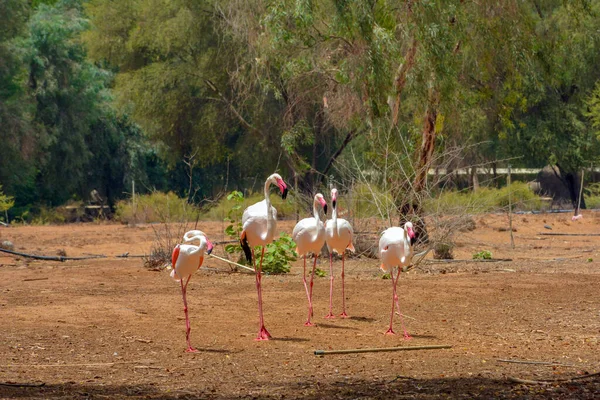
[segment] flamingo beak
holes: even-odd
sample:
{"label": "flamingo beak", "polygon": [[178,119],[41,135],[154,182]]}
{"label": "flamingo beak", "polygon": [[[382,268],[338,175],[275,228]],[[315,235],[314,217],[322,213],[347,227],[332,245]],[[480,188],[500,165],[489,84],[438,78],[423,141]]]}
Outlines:
{"label": "flamingo beak", "polygon": [[278,180],[277,184],[278,184],[279,187],[282,194],[282,199],[285,200],[287,196],[288,190],[287,186],[283,180]]}
{"label": "flamingo beak", "polygon": [[411,246],[414,243],[416,235],[414,231],[411,227],[408,227],[407,229],[408,237],[410,238]]}
{"label": "flamingo beak", "polygon": [[207,238],[207,248],[206,253],[210,255],[213,249],[213,245]]}
{"label": "flamingo beak", "polygon": [[335,209],[336,209],[337,203],[337,194],[334,194],[332,197],[332,208]]}
{"label": "flamingo beak", "polygon": [[324,211],[325,215],[327,215],[327,209],[328,207],[326,202],[323,198],[319,198],[319,201],[322,206],[322,207]]}

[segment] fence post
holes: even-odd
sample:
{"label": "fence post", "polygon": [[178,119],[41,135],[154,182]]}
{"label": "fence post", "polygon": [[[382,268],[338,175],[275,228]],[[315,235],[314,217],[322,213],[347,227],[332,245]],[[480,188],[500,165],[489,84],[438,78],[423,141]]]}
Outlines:
{"label": "fence post", "polygon": [[508,168],[508,172],[507,183],[508,187],[509,207],[509,226],[510,236],[511,246],[514,250],[515,247],[513,234],[512,219],[512,204],[511,183],[511,166],[509,163]]}

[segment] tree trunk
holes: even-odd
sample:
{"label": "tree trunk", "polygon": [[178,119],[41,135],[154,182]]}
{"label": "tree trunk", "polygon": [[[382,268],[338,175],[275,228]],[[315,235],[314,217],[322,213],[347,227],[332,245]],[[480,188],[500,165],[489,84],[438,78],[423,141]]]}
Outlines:
{"label": "tree trunk", "polygon": [[407,221],[413,222],[417,243],[428,243],[429,239],[423,215],[421,194],[426,188],[428,171],[431,164],[434,148],[436,136],[436,125],[438,112],[439,98],[439,93],[436,88],[433,88],[430,93],[423,131],[422,145],[420,151],[418,164],[416,170],[416,175],[412,187],[412,194],[400,205],[401,224]]}

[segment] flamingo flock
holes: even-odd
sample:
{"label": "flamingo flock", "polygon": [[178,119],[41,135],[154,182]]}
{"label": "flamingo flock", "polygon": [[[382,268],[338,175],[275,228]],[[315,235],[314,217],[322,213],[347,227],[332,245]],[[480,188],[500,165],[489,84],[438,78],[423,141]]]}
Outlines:
{"label": "flamingo flock", "polygon": [[[297,246],[296,251],[303,259],[303,282],[308,302],[308,315],[304,326],[313,326],[313,287],[318,255],[325,244],[329,255],[330,294],[329,299],[329,313],[324,317],[328,319],[335,318],[333,311],[333,286],[334,282],[333,253],[341,254],[342,262],[341,273],[342,311],[339,317],[347,318],[345,287],[345,250],[355,251],[353,243],[353,228],[348,221],[337,216],[338,190],[333,188],[330,194],[332,214],[331,219],[322,222],[319,207],[327,215],[327,203],[322,193],[317,193],[313,198],[312,216],[301,220],[293,227],[292,238]],[[289,188],[279,174],[275,173],[267,178],[264,185],[264,200],[247,207],[242,215],[242,229],[240,237],[240,245],[248,262],[252,264],[255,274],[259,316],[257,341],[269,340],[273,337],[265,327],[262,294],[262,267],[266,245],[275,239],[277,220],[277,211],[272,205],[270,199],[270,186],[275,185],[279,188],[282,199],[286,198]],[[402,269],[411,264],[413,254],[412,245],[415,238],[415,234],[412,223],[408,222],[402,227],[390,227],[382,233],[379,243],[379,256],[381,260],[381,269],[390,275],[392,286],[392,306],[389,329],[384,333],[394,336],[393,319],[396,308],[399,316],[404,339],[411,339],[404,325],[397,295],[397,286]],[[179,244],[173,249],[171,277],[180,282],[186,323],[186,352],[198,352],[191,344],[190,337],[191,329],[186,296],[187,286],[192,276],[203,264],[205,254],[210,254],[214,247],[205,233],[199,230],[192,230],[185,233],[183,240],[184,244]],[[306,274],[306,260],[312,254],[313,264],[308,283]],[[260,259],[257,264],[257,256],[254,249],[257,245],[261,247]],[[190,244],[197,241],[198,245]]]}

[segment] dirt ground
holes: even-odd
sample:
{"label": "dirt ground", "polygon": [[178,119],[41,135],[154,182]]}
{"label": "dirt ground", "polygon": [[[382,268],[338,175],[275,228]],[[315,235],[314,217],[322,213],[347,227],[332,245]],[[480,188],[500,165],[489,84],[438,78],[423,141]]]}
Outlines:
{"label": "dirt ground", "polygon": [[[400,303],[412,340],[382,334],[387,330],[391,305],[391,282],[383,279],[376,260],[363,257],[346,262],[346,296],[350,319],[324,319],[328,303],[328,278],[317,278],[314,289],[316,327],[305,327],[306,299],[301,279],[302,263],[297,260],[290,274],[263,278],[266,326],[275,338],[267,342],[256,342],[257,316],[255,282],[252,273],[230,273],[230,267],[217,259],[207,259],[204,268],[193,277],[188,289],[192,342],[201,352],[185,353],[185,328],[179,284],[171,279],[167,270],[151,271],[144,267],[142,258],[115,258],[126,251],[133,255],[148,253],[154,244],[154,227],[147,225],[133,227],[111,224],[0,227],[0,239],[13,241],[16,251],[49,255],[64,251],[68,257],[104,253],[108,258],[61,262],[36,260],[0,253],[0,398],[94,399],[265,398],[370,398],[379,399],[402,398],[600,398],[600,376],[584,377],[600,370],[600,236],[548,236],[539,233],[599,233],[600,213],[586,212],[583,219],[572,223],[569,214],[519,215],[514,218],[516,248],[511,249],[506,215],[475,216],[476,230],[459,234],[454,263],[433,263],[430,256],[418,268],[402,275],[399,285]],[[313,351],[424,345],[451,345],[450,349],[364,353],[315,356]],[[478,263],[464,261],[480,250],[490,250],[495,258],[507,258],[513,261]],[[340,261],[335,262],[334,312],[341,312]],[[221,223],[199,222],[213,241],[223,240]],[[532,380],[556,380],[549,384],[513,383],[511,377]],[[293,220],[279,223],[280,230],[291,232]],[[539,363],[510,363],[501,360],[534,361]],[[327,261],[321,260],[318,267],[328,271]],[[221,245],[215,254],[223,254]]]}

